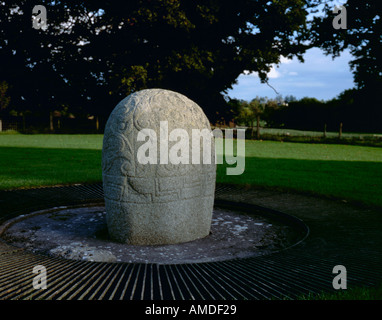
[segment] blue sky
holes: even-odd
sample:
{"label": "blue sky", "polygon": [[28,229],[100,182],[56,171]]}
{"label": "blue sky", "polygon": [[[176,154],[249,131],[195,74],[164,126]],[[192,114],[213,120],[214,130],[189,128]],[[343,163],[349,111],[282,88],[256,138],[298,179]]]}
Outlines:
{"label": "blue sky", "polygon": [[[269,79],[269,84],[275,88],[282,96],[292,95],[297,98],[308,97],[314,97],[321,100],[328,100],[334,98],[343,91],[354,87],[353,76],[350,69],[349,62],[352,58],[351,54],[347,51],[342,52],[341,56],[334,59],[330,56],[326,56],[323,51],[317,48],[312,48],[306,52],[304,56],[305,62],[301,63],[295,58],[292,60],[282,58],[278,67],[274,66],[268,75]],[[232,98],[251,100],[257,96],[273,98],[276,97],[276,93],[266,84],[262,84],[257,74],[252,73],[250,74],[243,74],[239,76],[237,84],[233,86],[233,89],[228,91],[228,96]]]}

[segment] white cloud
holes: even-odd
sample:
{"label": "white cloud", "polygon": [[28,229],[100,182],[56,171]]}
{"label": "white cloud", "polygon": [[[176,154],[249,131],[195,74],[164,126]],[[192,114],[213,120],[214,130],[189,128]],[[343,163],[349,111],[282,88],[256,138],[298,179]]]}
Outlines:
{"label": "white cloud", "polygon": [[273,66],[270,72],[267,74],[270,79],[275,79],[281,77],[281,73],[280,72],[276,70],[275,66]]}
{"label": "white cloud", "polygon": [[[267,73],[268,78],[271,79],[275,79],[281,77],[281,73],[278,71],[277,71],[275,66],[272,66],[271,70]],[[243,75],[248,76],[254,77],[258,78],[258,72],[250,72],[246,70],[243,73]]]}
{"label": "white cloud", "polygon": [[291,59],[289,59],[283,56],[281,56],[280,61],[281,64],[290,64],[294,61]]}

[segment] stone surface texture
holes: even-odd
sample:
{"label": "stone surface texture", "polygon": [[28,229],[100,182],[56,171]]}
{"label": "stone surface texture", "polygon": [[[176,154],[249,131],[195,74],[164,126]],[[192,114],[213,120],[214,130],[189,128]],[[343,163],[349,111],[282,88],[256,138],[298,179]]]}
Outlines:
{"label": "stone surface texture", "polygon": [[[207,129],[211,131],[209,121],[200,107],[185,96],[172,91],[160,89],[147,89],[131,94],[120,102],[111,113],[105,128],[102,155],[103,184],[109,234],[114,240],[129,244],[148,245],[172,244],[190,241],[207,236],[210,231],[214,197],[216,175],[215,150],[212,138],[211,159],[210,163],[191,164],[192,129]],[[169,134],[173,129],[185,129],[189,135],[190,164],[172,164],[160,164],[160,137],[164,135],[160,130],[160,121],[167,121]],[[138,132],[143,129],[154,129],[157,137],[157,164],[143,164],[137,161],[137,150],[147,141],[137,141]],[[168,141],[168,151],[174,144],[178,141]]]}

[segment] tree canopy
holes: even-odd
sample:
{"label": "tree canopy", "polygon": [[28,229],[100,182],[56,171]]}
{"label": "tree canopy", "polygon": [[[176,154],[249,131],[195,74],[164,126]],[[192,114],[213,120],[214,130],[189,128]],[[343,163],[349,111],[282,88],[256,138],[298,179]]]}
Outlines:
{"label": "tree canopy", "polygon": [[356,85],[356,90],[347,90],[339,95],[338,100],[332,102],[332,107],[338,110],[337,115],[333,117],[338,119],[338,121],[345,121],[345,123],[357,123],[354,128],[372,131],[381,131],[382,127],[381,123],[382,115],[382,98],[380,91],[382,84],[382,2],[378,0],[356,1],[358,0],[348,0],[344,5],[346,9],[347,21],[346,29],[333,29],[330,22],[333,18],[333,6],[326,4],[324,8],[325,14],[315,18],[312,24],[311,33],[310,37],[312,45],[321,47],[328,55],[338,56],[345,49],[349,49],[354,59],[350,63]]}
{"label": "tree canopy", "polygon": [[[64,109],[74,113],[107,116],[118,102],[127,95],[137,90],[156,87],[179,91],[200,104],[212,122],[227,113],[224,94],[244,71],[258,73],[261,81],[266,82],[268,73],[273,65],[279,63],[281,56],[303,60],[303,54],[309,48],[316,46],[335,56],[348,47],[355,58],[351,63],[357,88],[364,93],[356,95],[359,102],[369,96],[368,105],[381,100],[375,89],[381,87],[382,70],[381,63],[381,0],[360,1],[349,0],[344,4],[347,10],[347,29],[334,29],[332,24],[333,16],[333,1],[322,7],[320,0],[242,0],[230,1],[208,0],[131,0],[127,1],[97,0],[64,1],[60,0],[43,0],[38,3],[46,7],[48,27],[36,30],[32,26],[32,10],[37,2],[30,0],[0,1],[0,82],[7,86],[7,96],[11,97],[12,108],[21,111],[45,112]],[[309,22],[308,14],[316,7],[324,12]],[[372,119],[377,119],[381,112],[375,103],[370,112]]]}
{"label": "tree canopy", "polygon": [[323,10],[325,14],[315,17],[312,26],[310,39],[313,45],[321,47],[326,53],[337,57],[344,49],[348,48],[354,58],[350,63],[354,76],[354,81],[359,89],[371,87],[377,88],[382,86],[382,16],[382,2],[379,0],[360,1],[356,0],[347,0],[344,4],[347,16],[346,23],[346,29],[333,29],[331,22],[333,19],[333,5],[326,3]]}
{"label": "tree canopy", "polygon": [[210,118],[215,118],[220,106],[225,103],[222,93],[231,87],[244,70],[258,72],[264,82],[272,64],[280,62],[280,55],[289,57],[297,56],[301,59],[307,47],[303,42],[307,34],[306,18],[308,13],[308,1],[298,0],[271,1],[267,0],[243,0],[229,1],[207,0],[156,0],[102,1],[98,0],[76,1],[45,0],[39,2],[46,7],[48,28],[37,30],[32,27],[32,9],[37,2],[29,0],[3,2],[1,7],[0,66],[1,79],[9,84],[13,103],[17,108],[45,110],[66,105],[74,110],[94,114],[108,114],[119,100],[136,90],[153,87],[160,87],[181,92],[200,104]]}

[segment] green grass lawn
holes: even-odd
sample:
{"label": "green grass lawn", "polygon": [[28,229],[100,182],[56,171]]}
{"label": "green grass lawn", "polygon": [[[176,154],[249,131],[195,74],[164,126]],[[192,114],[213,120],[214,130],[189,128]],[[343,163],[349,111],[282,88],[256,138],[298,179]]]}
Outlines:
{"label": "green grass lawn", "polygon": [[102,180],[101,163],[102,135],[0,135],[0,189],[9,189],[27,187],[44,186],[85,182],[94,182]]}
{"label": "green grass lawn", "polygon": [[246,164],[244,173],[239,176],[226,176],[225,164],[218,167],[218,182],[247,184],[259,186],[276,187],[317,194],[382,206],[382,148],[344,145],[293,143],[268,141],[250,141],[246,142]]}
{"label": "green grass lawn", "polygon": [[382,300],[382,285],[374,287],[357,287],[351,288],[344,290],[342,290],[335,292],[326,293],[324,292],[320,294],[310,294],[299,297],[299,300]]}
{"label": "green grass lawn", "polygon": [[[244,173],[239,176],[226,176],[226,165],[218,165],[217,182],[248,184],[263,187],[278,188],[316,194],[365,203],[382,207],[382,148],[346,145],[294,143],[267,141],[247,141],[246,142],[246,164]],[[42,135],[0,134],[0,189],[9,189],[64,184],[94,182],[102,181],[101,164],[102,135]],[[359,288],[350,292],[301,297],[301,299],[381,299],[381,287],[376,289],[369,289]]]}
{"label": "green grass lawn", "polygon": [[[341,199],[357,201],[382,207],[382,148],[367,147],[361,146],[294,143],[267,141],[254,141],[246,140],[246,164],[244,174],[237,176],[226,176],[226,165],[218,165],[217,182],[237,183],[294,190],[335,197]],[[101,163],[102,135],[0,135],[0,189],[11,189],[15,188],[101,181]]]}

